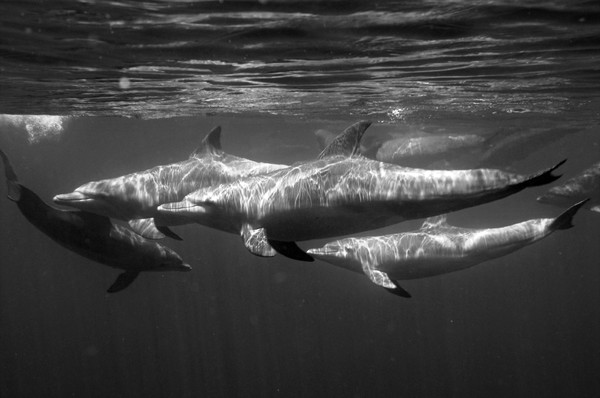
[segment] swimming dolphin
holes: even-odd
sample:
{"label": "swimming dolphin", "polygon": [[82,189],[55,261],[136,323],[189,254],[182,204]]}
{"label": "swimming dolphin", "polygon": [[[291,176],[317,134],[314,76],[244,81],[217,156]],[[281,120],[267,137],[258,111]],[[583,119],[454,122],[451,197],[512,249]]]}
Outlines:
{"label": "swimming dolphin", "polygon": [[586,207],[595,212],[600,213],[600,162],[599,162],[586,169],[578,175],[568,180],[562,185],[553,187],[546,193],[538,197],[536,200],[542,203],[565,207],[568,203],[588,197],[591,198]]}
{"label": "swimming dolphin", "polygon": [[172,216],[168,218],[164,215],[154,220],[158,215],[156,209],[160,204],[180,201],[188,194],[200,188],[226,183],[242,177],[263,173],[287,167],[282,165],[256,162],[228,154],[222,151],[220,141],[221,128],[216,126],[204,139],[202,143],[190,156],[187,160],[171,164],[159,166],[143,171],[105,180],[89,182],[79,187],[73,192],[55,196],[53,202],[113,218],[128,221],[131,227],[142,236],[155,239],[164,237],[163,234],[178,239],[181,239],[166,226],[182,224],[183,220]]}
{"label": "swimming dolphin", "polygon": [[488,169],[450,171],[413,169],[368,159],[357,154],[362,135],[371,122],[361,121],[349,127],[321,153],[318,160],[301,163],[269,173],[237,180],[230,183],[199,190],[189,195],[181,202],[161,205],[158,212],[173,213],[188,217],[200,223],[213,218],[232,220],[242,231],[242,236],[248,236],[248,231],[260,230],[275,250],[293,258],[313,261],[312,257],[296,252],[294,242],[349,234],[379,228],[406,220],[427,217],[489,202],[510,195],[527,187],[545,184],[558,178],[550,173],[564,162],[533,175],[525,176]]}
{"label": "swimming dolphin", "polygon": [[111,293],[121,291],[131,284],[142,271],[190,271],[191,267],[183,261],[177,253],[169,248],[158,243],[144,238],[121,226],[112,224],[109,218],[84,211],[57,209],[46,204],[32,191],[18,183],[16,175],[5,153],[0,150],[0,155],[4,164],[9,199],[15,201],[19,209],[29,222],[53,240],[62,246],[91,260],[116,268],[124,270],[107,291]]}
{"label": "swimming dolphin", "polygon": [[458,271],[497,257],[501,257],[540,240],[555,231],[572,227],[572,217],[586,201],[581,201],[556,218],[534,219],[500,228],[482,229],[460,228],[447,224],[445,215],[427,219],[418,231],[379,236],[347,238],[328,243],[321,248],[309,249],[308,253],[317,258],[340,267],[366,274],[372,282],[401,297],[410,297],[409,293],[399,286],[398,280],[423,278]]}

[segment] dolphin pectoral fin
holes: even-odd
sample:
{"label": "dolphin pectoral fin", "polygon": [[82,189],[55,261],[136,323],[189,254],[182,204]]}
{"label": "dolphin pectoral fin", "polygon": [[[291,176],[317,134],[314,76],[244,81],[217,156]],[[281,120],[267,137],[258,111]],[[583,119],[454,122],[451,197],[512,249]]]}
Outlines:
{"label": "dolphin pectoral fin", "polygon": [[371,269],[368,265],[362,264],[363,271],[372,282],[379,286],[383,287],[389,292],[393,294],[402,297],[409,298],[412,296],[407,291],[400,287],[398,283],[394,281],[392,281],[386,273],[381,271]]}
{"label": "dolphin pectoral fin", "polygon": [[402,297],[406,298],[410,298],[412,297],[410,293],[401,287],[396,281],[391,281],[394,283],[395,287],[394,289],[386,289],[389,293]]}
{"label": "dolphin pectoral fin", "polygon": [[299,261],[312,262],[314,261],[314,258],[301,249],[295,242],[288,242],[272,240],[269,239],[268,242],[277,252],[289,258],[294,259]]}
{"label": "dolphin pectoral fin", "polygon": [[271,246],[267,240],[264,228],[257,229],[253,229],[249,224],[244,224],[241,229],[240,234],[244,242],[245,247],[253,254],[262,257],[272,257],[276,255],[276,251]]}
{"label": "dolphin pectoral fin", "polygon": [[128,223],[132,230],[137,233],[137,234],[149,239],[160,239],[164,238],[166,234],[165,234],[158,229],[154,223],[154,218],[147,218],[145,219],[134,219],[129,221]]}
{"label": "dolphin pectoral fin", "polygon": [[166,236],[176,240],[182,241],[183,240],[179,235],[172,231],[169,227],[165,226],[156,226],[156,229],[162,233]]}
{"label": "dolphin pectoral fin", "polygon": [[123,290],[129,286],[137,277],[140,273],[137,271],[127,271],[120,274],[115,281],[109,288],[107,291],[109,293],[115,293]]}

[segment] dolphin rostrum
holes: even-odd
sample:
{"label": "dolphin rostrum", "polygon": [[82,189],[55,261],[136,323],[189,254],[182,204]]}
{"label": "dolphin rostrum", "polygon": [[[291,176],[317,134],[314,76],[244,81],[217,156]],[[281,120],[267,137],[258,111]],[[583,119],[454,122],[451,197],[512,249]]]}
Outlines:
{"label": "dolphin rostrum", "polygon": [[183,221],[174,217],[167,219],[164,215],[159,218],[156,209],[160,204],[180,201],[188,194],[198,189],[229,182],[239,178],[276,170],[288,166],[256,162],[225,153],[221,148],[220,138],[221,128],[216,126],[204,139],[202,143],[186,160],[171,164],[158,166],[144,171],[104,180],[89,182],[77,188],[74,192],[55,196],[53,202],[113,218],[128,221],[133,230],[148,238],[161,238],[165,235],[178,239],[179,237],[166,227],[179,224]]}
{"label": "dolphin rostrum", "polygon": [[545,194],[538,197],[537,200],[542,203],[565,207],[570,203],[585,198],[590,198],[590,201],[584,206],[595,212],[600,213],[600,161],[583,171],[578,175],[567,180],[564,184],[550,188]]}
{"label": "dolphin rostrum", "polygon": [[[158,211],[188,217],[201,224],[212,219],[232,219],[245,237],[248,231],[258,230],[265,234],[269,244],[282,254],[288,255],[298,241],[339,236],[379,228],[406,220],[433,216],[500,199],[528,187],[545,184],[559,178],[551,174],[562,162],[546,170],[526,176],[490,169],[460,170],[432,170],[412,169],[368,159],[358,154],[361,136],[371,122],[363,121],[349,127],[323,151],[317,160],[297,164],[273,172],[237,180],[233,182],[199,190],[189,195],[181,202],[161,205]],[[303,257],[296,251],[291,258]],[[304,260],[313,261],[310,256],[304,254]]]}
{"label": "dolphin rostrum", "polygon": [[322,247],[308,250],[309,254],[319,259],[343,268],[366,274],[372,282],[387,289],[392,293],[405,297],[410,297],[409,293],[399,286],[398,280],[423,278],[453,272],[474,266],[488,260],[506,255],[535,242],[557,230],[572,228],[572,219],[577,210],[587,201],[583,201],[574,205],[556,218],[533,219],[501,228],[481,229],[460,228],[447,224],[445,215],[433,217],[426,220],[418,231],[370,237],[353,237],[337,240],[326,244]]}
{"label": "dolphin rostrum", "polygon": [[177,253],[169,248],[156,242],[144,238],[121,226],[112,224],[110,218],[83,211],[57,209],[46,204],[32,191],[18,183],[17,177],[5,153],[0,150],[0,155],[4,164],[9,199],[15,201],[19,209],[29,222],[53,240],[62,246],[91,260],[116,268],[124,270],[108,290],[110,294],[124,289],[131,284],[141,271],[190,271],[191,267],[183,261]]}

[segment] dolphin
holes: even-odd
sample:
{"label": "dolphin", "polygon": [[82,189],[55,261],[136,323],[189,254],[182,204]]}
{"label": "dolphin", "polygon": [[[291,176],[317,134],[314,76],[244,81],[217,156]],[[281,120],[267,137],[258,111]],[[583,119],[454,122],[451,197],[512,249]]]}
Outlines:
{"label": "dolphin", "polygon": [[600,161],[583,171],[578,175],[568,180],[562,185],[553,187],[546,193],[537,198],[538,202],[564,207],[570,202],[588,197],[591,199],[586,206],[590,210],[594,212],[600,213]]}
{"label": "dolphin", "polygon": [[397,281],[422,278],[453,272],[472,267],[485,261],[503,256],[520,249],[544,238],[557,230],[571,228],[573,216],[586,200],[572,206],[557,218],[533,219],[501,228],[479,229],[460,228],[447,224],[445,215],[428,218],[418,231],[370,237],[353,237],[337,240],[326,244],[320,248],[309,249],[308,253],[316,258],[346,269],[366,274],[372,282],[399,296],[410,297],[409,293],[400,286]]}
{"label": "dolphin", "polygon": [[295,242],[350,234],[383,227],[406,220],[433,216],[489,202],[515,193],[527,187],[545,184],[558,179],[550,173],[565,161],[538,173],[526,176],[489,169],[461,170],[432,170],[412,169],[368,159],[358,154],[360,139],[371,122],[361,121],[349,127],[321,153],[317,160],[297,164],[270,173],[239,179],[233,182],[199,190],[186,196],[182,202],[159,205],[159,212],[184,216],[202,224],[211,219],[228,219],[240,230],[245,243],[253,230],[262,233],[275,250],[288,257],[313,261],[312,257],[297,251]]}
{"label": "dolphin", "polygon": [[204,139],[201,144],[186,160],[171,164],[157,166],[147,170],[109,179],[89,182],[77,188],[71,193],[56,195],[53,200],[56,204],[69,206],[112,218],[128,221],[132,229],[144,237],[158,239],[166,235],[176,239],[181,239],[166,226],[177,225],[185,222],[177,217],[158,217],[157,208],[162,203],[181,201],[187,194],[201,188],[226,183],[239,178],[276,170],[288,166],[257,162],[225,153],[221,148],[220,138],[221,128],[216,126]]}
{"label": "dolphin", "polygon": [[18,183],[17,177],[5,153],[0,150],[0,156],[3,160],[8,190],[8,198],[17,203],[18,208],[28,221],[38,229],[60,245],[91,260],[116,268],[124,270],[107,291],[113,293],[125,289],[136,279],[141,271],[190,271],[191,267],[183,262],[182,258],[174,251],[167,247],[158,243],[144,238],[124,227],[112,224],[109,218],[84,211],[57,209],[46,204],[33,191]]}

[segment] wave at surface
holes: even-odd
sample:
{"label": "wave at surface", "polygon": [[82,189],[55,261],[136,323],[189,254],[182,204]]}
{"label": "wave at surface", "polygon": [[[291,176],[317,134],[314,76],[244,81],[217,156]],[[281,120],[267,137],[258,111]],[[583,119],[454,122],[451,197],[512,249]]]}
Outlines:
{"label": "wave at surface", "polygon": [[146,118],[221,113],[263,113],[313,117],[365,115],[385,120],[437,114],[503,114],[532,112],[557,115],[596,100],[600,87],[597,77],[600,58],[600,6],[593,2],[534,2],[488,1],[453,2],[441,1],[391,1],[380,4],[358,1],[198,1],[155,1],[137,2],[55,1],[50,10],[45,3],[32,1],[2,2],[0,18],[1,113],[80,115],[135,115]]}

